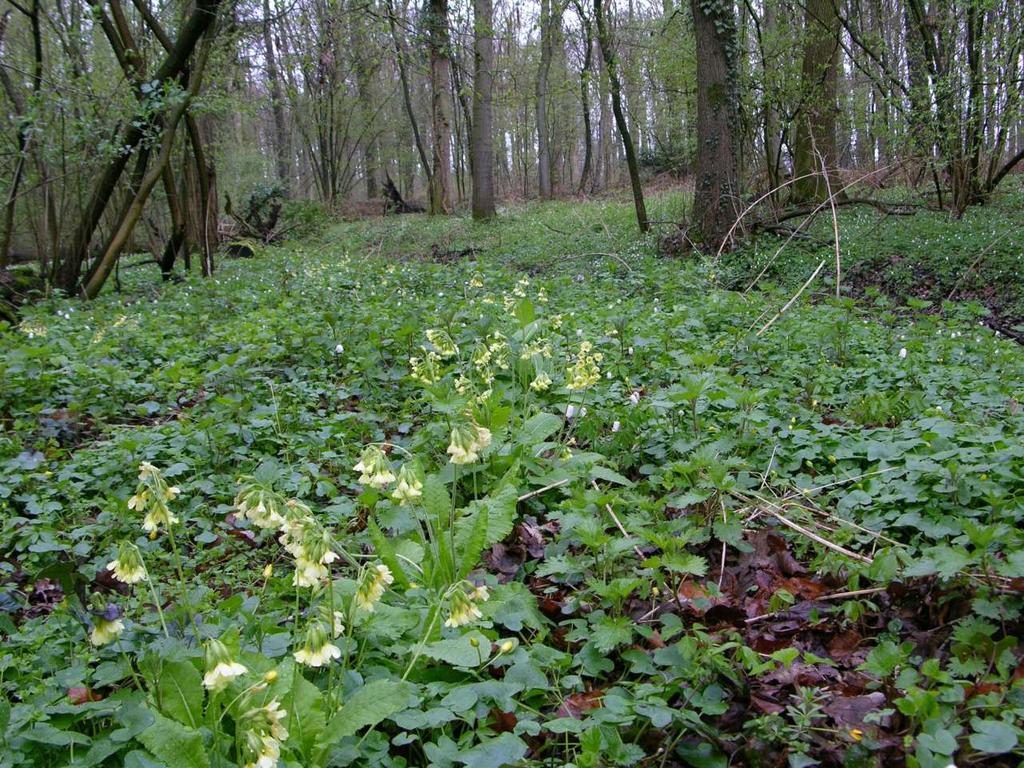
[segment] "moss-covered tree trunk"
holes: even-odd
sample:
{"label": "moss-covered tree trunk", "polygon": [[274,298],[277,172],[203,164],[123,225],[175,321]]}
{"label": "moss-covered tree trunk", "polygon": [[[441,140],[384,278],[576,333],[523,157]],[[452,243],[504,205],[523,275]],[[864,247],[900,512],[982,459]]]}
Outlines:
{"label": "moss-covered tree trunk", "polygon": [[691,239],[703,248],[714,250],[721,246],[740,209],[740,186],[737,154],[738,114],[738,97],[734,59],[737,51],[735,10],[732,0],[691,0],[696,43],[697,65],[697,155]]}
{"label": "moss-covered tree trunk", "polygon": [[801,97],[801,108],[796,119],[793,170],[794,174],[793,197],[796,202],[823,201],[828,197],[829,189],[838,190],[836,170],[837,163],[836,130],[840,22],[833,0],[807,0],[805,6],[804,38]]}

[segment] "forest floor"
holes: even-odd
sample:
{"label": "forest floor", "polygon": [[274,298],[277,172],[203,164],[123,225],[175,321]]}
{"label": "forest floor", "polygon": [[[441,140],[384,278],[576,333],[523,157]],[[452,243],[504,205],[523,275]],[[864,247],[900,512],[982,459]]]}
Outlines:
{"label": "forest floor", "polygon": [[[223,264],[216,277],[163,284],[145,270],[125,270],[125,288],[87,305],[55,298],[26,309],[20,326],[0,332],[0,637],[2,765],[243,765],[255,708],[276,699],[287,712],[281,754],[285,765],[866,766],[1018,765],[1024,753],[1024,413],[1024,348],[985,325],[1009,329],[1023,317],[1021,205],[1013,195],[956,223],[932,214],[886,216],[870,209],[841,212],[844,296],[836,300],[830,264],[785,313],[779,313],[821,260],[834,258],[827,242],[794,242],[745,293],[782,241],[771,236],[719,260],[659,256],[657,235],[637,237],[630,205],[615,201],[561,202],[504,209],[497,224],[410,216],[335,224],[316,236]],[[240,487],[287,516],[309,505],[313,529],[338,552],[329,588],[295,588],[293,557],[236,497]],[[169,508],[178,519],[147,537],[133,495],[143,460],[179,489]],[[335,609],[342,613],[341,658],[322,668],[299,668],[292,654]],[[204,696],[202,640],[217,636],[248,669],[221,694]],[[107,570],[125,540],[138,546],[153,581],[128,587]],[[650,201],[659,234],[671,233],[684,199],[667,193]],[[393,577],[371,612],[356,596],[380,562]],[[94,634],[113,605],[124,624],[116,641]],[[397,495],[383,462],[423,494]],[[810,234],[826,239],[832,222],[818,221]]]}

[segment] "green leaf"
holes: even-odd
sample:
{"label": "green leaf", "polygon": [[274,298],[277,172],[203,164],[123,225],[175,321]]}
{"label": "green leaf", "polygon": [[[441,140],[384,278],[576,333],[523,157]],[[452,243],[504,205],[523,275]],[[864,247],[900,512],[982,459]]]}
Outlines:
{"label": "green leaf", "polygon": [[970,722],[974,731],[969,738],[969,742],[974,749],[989,754],[1004,754],[1014,749],[1018,743],[1018,730],[1011,725],[1001,720],[983,720],[975,718]]}
{"label": "green leaf", "polygon": [[534,306],[528,298],[523,298],[518,304],[515,309],[516,317],[520,324],[520,328],[524,328],[536,319],[536,314]]}
{"label": "green leaf", "polygon": [[200,732],[185,726],[158,713],[154,713],[154,723],[137,736],[138,740],[156,757],[168,765],[177,768],[209,768],[209,763]]}
{"label": "green leaf", "polygon": [[627,478],[612,469],[599,465],[594,465],[590,470],[590,475],[592,479],[600,480],[628,487],[634,486],[634,483]]}
{"label": "green leaf", "polygon": [[479,508],[485,507],[487,512],[487,526],[484,547],[503,540],[511,533],[515,522],[517,499],[517,490],[512,486],[505,486],[499,491],[483,499],[473,502],[463,511],[456,523],[456,548],[463,553],[469,544],[469,540],[473,533]]}
{"label": "green leaf", "polygon": [[480,505],[473,517],[471,531],[464,544],[460,546],[460,562],[457,573],[458,579],[465,579],[478,563],[483,550],[487,543],[489,510],[486,505]]}
{"label": "green leaf", "polygon": [[609,653],[619,646],[627,644],[632,640],[633,621],[628,617],[611,617],[595,614],[596,620],[591,624],[590,641],[603,653]]}
{"label": "green leaf", "polygon": [[204,690],[200,673],[191,661],[165,661],[160,668],[157,691],[161,712],[190,727],[198,727],[202,721],[202,713]]}
{"label": "green leaf", "polygon": [[445,485],[436,475],[428,475],[424,481],[422,500],[423,506],[429,518],[433,520],[438,530],[447,530],[448,522],[452,507],[452,503]]}
{"label": "green leaf", "polygon": [[399,587],[406,590],[409,586],[409,580],[404,571],[394,549],[379,527],[375,520],[371,516],[367,521],[367,528],[371,541],[378,556],[381,560],[391,571]]}
{"label": "green leaf", "polygon": [[560,430],[563,424],[563,418],[550,413],[543,412],[535,415],[526,421],[516,433],[518,441],[525,445],[534,445],[543,441]]}
{"label": "green leaf", "polygon": [[[458,667],[468,668],[475,667],[488,660],[490,655],[491,643],[489,639],[477,631],[471,631],[464,635],[435,642],[420,647],[421,655]],[[471,641],[476,640],[475,648]]]}
{"label": "green leaf", "polygon": [[340,739],[355,734],[364,727],[375,726],[392,715],[409,707],[411,697],[415,695],[415,686],[404,681],[388,680],[375,680],[367,684],[351,695],[338,712],[330,721],[320,744],[321,753]]}
{"label": "green leaf", "polygon": [[527,744],[517,736],[510,733],[504,733],[496,738],[484,741],[467,751],[460,753],[455,761],[476,768],[499,768],[517,763],[524,758],[528,750]]}
{"label": "green leaf", "polygon": [[301,667],[290,657],[277,666],[278,676],[271,690],[273,697],[281,701],[288,712],[284,724],[289,733],[289,742],[303,751],[304,755],[309,753],[324,733],[327,721],[324,709],[323,695],[319,688],[304,677]]}

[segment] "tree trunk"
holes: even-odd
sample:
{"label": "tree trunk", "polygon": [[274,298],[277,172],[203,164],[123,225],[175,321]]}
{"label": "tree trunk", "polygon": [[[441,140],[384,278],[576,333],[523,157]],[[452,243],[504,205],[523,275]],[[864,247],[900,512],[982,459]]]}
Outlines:
{"label": "tree trunk", "polygon": [[830,187],[834,190],[840,189],[835,172],[838,160],[836,147],[837,84],[838,80],[840,23],[834,0],[806,0],[801,94],[803,106],[798,115],[794,145],[794,177],[799,178],[793,185],[793,198],[795,202],[824,201],[828,196]]}
{"label": "tree trunk", "polygon": [[612,108],[622,143],[630,178],[638,227],[645,234],[650,228],[639,173],[638,165],[630,133],[622,107],[621,90],[614,50],[603,14],[602,0],[594,0],[594,13],[598,39],[607,71],[612,102]]}
{"label": "tree trunk", "polygon": [[590,179],[593,162],[593,141],[590,108],[590,82],[592,73],[593,45],[592,26],[580,0],[573,0],[582,28],[584,52],[583,62],[580,74],[580,90],[582,109],[584,140],[584,158],[578,186],[578,194],[584,194]]}
{"label": "tree trunk", "polygon": [[[613,149],[611,137],[611,126],[612,118],[609,106],[607,69],[603,56],[599,55],[598,97],[600,101],[599,117],[598,154],[600,166],[594,177],[594,189],[605,189],[613,185],[616,180],[613,165]],[[595,39],[594,46],[599,45]]]}
{"label": "tree trunk", "polygon": [[474,79],[472,133],[472,211],[474,219],[486,219],[495,216],[494,185],[493,110],[492,100],[494,59],[493,48],[493,0],[474,0]]}
{"label": "tree trunk", "polygon": [[[395,52],[396,62],[402,87],[403,97],[403,102],[413,135],[415,145],[428,185],[432,190],[432,169],[426,151],[413,106],[407,70],[405,65],[404,52],[396,22],[393,0],[386,0],[389,26]],[[407,192],[411,193],[411,183]]]}
{"label": "tree trunk", "polygon": [[[131,121],[117,141],[124,151],[117,154],[104,168],[96,182],[70,242],[61,255],[59,264],[55,264],[57,285],[70,295],[78,292],[81,269],[87,257],[89,246],[134,149],[144,137],[148,124],[142,119]],[[200,38],[215,20],[220,0],[199,0],[194,10],[182,27],[175,45],[151,79],[159,83],[161,88],[166,84],[177,80],[185,68],[188,60]]]}
{"label": "tree trunk", "polygon": [[272,37],[272,17],[270,0],[263,0],[263,37],[266,60],[266,72],[271,99],[274,124],[274,152],[277,177],[286,197],[291,195],[291,153],[288,140],[286,118],[274,44]]}
{"label": "tree trunk", "polygon": [[452,208],[452,104],[450,88],[451,80],[451,67],[448,49],[450,42],[448,28],[448,0],[430,0],[427,21],[430,66],[431,108],[433,133],[432,166],[430,181],[430,210],[431,215],[451,213]]}
{"label": "tree trunk", "polygon": [[538,193],[541,199],[550,199],[552,195],[550,144],[549,137],[549,127],[547,111],[548,103],[548,82],[553,52],[553,46],[551,0],[541,0],[540,13],[540,61],[536,85],[536,109],[538,156]]}
{"label": "tree trunk", "polygon": [[740,190],[736,149],[738,128],[738,101],[733,58],[736,44],[734,9],[731,2],[720,0],[691,0],[696,42],[697,78],[697,161],[693,215],[694,240],[707,249],[718,249],[724,242],[727,233],[738,215],[740,200]]}

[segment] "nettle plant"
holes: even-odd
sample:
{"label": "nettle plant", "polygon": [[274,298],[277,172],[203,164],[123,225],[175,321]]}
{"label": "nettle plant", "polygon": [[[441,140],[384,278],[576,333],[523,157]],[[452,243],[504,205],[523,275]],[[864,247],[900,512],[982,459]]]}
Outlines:
{"label": "nettle plant", "polygon": [[[133,739],[167,764],[197,766],[232,764],[253,768],[340,765],[386,753],[393,745],[375,727],[393,716],[415,725],[433,698],[448,701],[437,681],[461,679],[482,686],[491,667],[510,664],[521,638],[500,631],[543,627],[529,594],[518,585],[496,585],[494,577],[477,571],[483,550],[511,532],[524,475],[543,492],[586,477],[596,455],[572,451],[574,416],[583,412],[589,391],[600,381],[601,354],[586,340],[569,345],[559,316],[540,320],[523,279],[502,302],[479,292],[480,321],[427,330],[425,343],[409,364],[433,415],[405,446],[384,441],[365,444],[351,472],[359,476],[361,514],[348,531],[339,530],[307,502],[282,494],[274,462],[240,478],[233,506],[236,525],[253,527],[252,541],[272,547],[287,564],[259,563],[237,580],[252,585],[216,602],[187,575],[181,551],[197,551],[178,540],[186,527],[175,508],[179,492],[153,463],[141,463],[137,490],[128,503],[151,542],[166,540],[176,604],[165,612],[167,584],[151,575],[143,540],[122,542],[108,567],[113,579],[132,589],[121,607],[94,595],[89,638],[107,664],[121,663],[132,677],[131,712],[136,727],[106,741],[112,755]],[[452,758],[475,748],[497,749],[512,762],[528,749],[518,734],[537,734],[540,724],[524,718],[515,732],[490,738],[487,723],[461,715],[466,725],[416,747]],[[567,394],[566,418],[543,410],[550,399]],[[419,737],[405,731],[399,746],[415,745]],[[469,290],[483,287],[474,277]]]}

